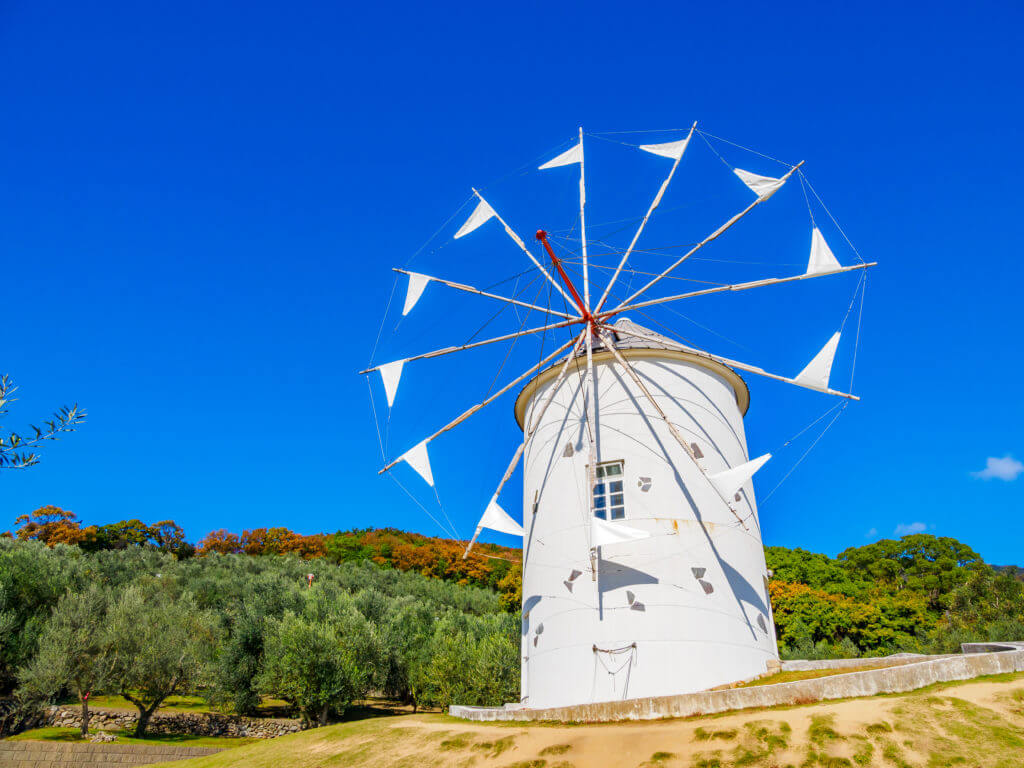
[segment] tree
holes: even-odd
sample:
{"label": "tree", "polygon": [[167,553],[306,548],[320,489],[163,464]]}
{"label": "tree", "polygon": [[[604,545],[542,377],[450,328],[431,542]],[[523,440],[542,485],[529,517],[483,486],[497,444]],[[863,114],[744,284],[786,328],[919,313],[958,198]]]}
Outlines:
{"label": "tree", "polygon": [[375,642],[368,622],[349,601],[342,601],[337,610],[327,617],[308,617],[289,612],[271,624],[265,640],[263,667],[259,680],[262,688],[298,707],[305,721],[325,725],[332,710],[342,714],[353,701],[367,694],[378,658]]}
{"label": "tree", "polygon": [[163,592],[150,589],[146,595],[139,587],[132,586],[126,589],[109,611],[110,642],[115,661],[112,672],[113,687],[139,709],[139,716],[135,736],[144,736],[151,717],[168,696],[185,693],[193,689],[205,676],[217,646],[217,638],[211,618],[199,610],[190,595],[186,594],[175,599]]}
{"label": "tree", "polygon": [[[44,428],[29,424],[33,434],[26,436],[12,431],[5,437],[0,435],[0,469],[25,468],[38,464],[40,457],[33,451],[46,441],[59,439],[59,434],[75,431],[76,427],[84,422],[88,414],[76,404],[70,407],[62,407],[54,413],[51,419],[43,421]],[[17,388],[7,374],[0,376],[0,417],[8,413],[8,405],[16,399],[12,397]]]}
{"label": "tree", "polygon": [[88,700],[91,694],[100,692],[110,683],[113,661],[106,625],[108,598],[106,591],[100,585],[92,584],[82,593],[67,592],[60,600],[42,632],[37,653],[28,666],[19,675],[21,686],[18,694],[27,698],[48,700],[66,687],[70,687],[80,700],[82,709],[81,732],[84,738],[88,734],[89,716]]}
{"label": "tree", "polygon": [[61,543],[68,544],[78,544],[89,536],[90,531],[82,528],[76,514],[52,505],[46,505],[35,510],[29,514],[23,514],[16,518],[15,524],[21,526],[16,533],[18,540],[37,540],[51,546]]}

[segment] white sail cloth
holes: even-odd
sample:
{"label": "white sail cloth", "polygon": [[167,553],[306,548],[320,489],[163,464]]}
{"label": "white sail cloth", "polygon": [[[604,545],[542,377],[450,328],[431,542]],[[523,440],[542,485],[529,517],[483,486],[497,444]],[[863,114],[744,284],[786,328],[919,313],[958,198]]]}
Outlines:
{"label": "white sail cloth", "polygon": [[772,196],[785,183],[785,179],[764,176],[752,173],[736,167],[733,171],[743,182],[750,189],[757,194],[760,199],[766,200]]}
{"label": "white sail cloth", "polygon": [[841,334],[837,331],[806,367],[795,377],[794,381],[808,387],[821,390],[828,390],[831,369]]}
{"label": "white sail cloth", "polygon": [[582,162],[582,143],[580,142],[537,168],[541,170],[563,166]]}
{"label": "white sail cloth", "polygon": [[709,475],[708,479],[724,498],[731,498],[754,474],[758,470],[771,458],[771,454],[766,454],[732,468]]}
{"label": "white sail cloth", "polygon": [[385,390],[388,407],[393,405],[397,390],[400,381],[405,360],[400,360],[382,365],[377,368],[380,375]]}
{"label": "white sail cloth", "polygon": [[480,227],[496,214],[494,210],[486,201],[481,198],[477,206],[466,221],[454,235],[454,239],[458,239],[470,233]]}
{"label": "white sail cloth", "polygon": [[812,229],[812,242],[806,275],[811,275],[829,272],[842,268],[817,226]]}
{"label": "white sail cloth", "polygon": [[689,144],[690,136],[678,141],[656,144],[640,145],[639,148],[646,152],[676,160],[681,158]]}
{"label": "white sail cloth", "polygon": [[505,512],[497,502],[496,495],[490,499],[484,512],[477,525],[476,530],[477,536],[483,528],[485,528],[520,537],[524,535],[524,529],[512,517]]}
{"label": "white sail cloth", "polygon": [[403,454],[398,460],[404,461],[422,477],[430,486],[435,486],[428,454],[427,449],[427,440],[424,440]]}
{"label": "white sail cloth", "polygon": [[423,293],[426,286],[432,278],[426,275],[408,272],[408,280],[407,292],[403,308],[402,315],[406,316],[414,307]]}
{"label": "white sail cloth", "polygon": [[627,526],[618,522],[609,522],[595,516],[592,520],[592,534],[591,547],[611,545],[649,538],[650,534],[645,531]]}

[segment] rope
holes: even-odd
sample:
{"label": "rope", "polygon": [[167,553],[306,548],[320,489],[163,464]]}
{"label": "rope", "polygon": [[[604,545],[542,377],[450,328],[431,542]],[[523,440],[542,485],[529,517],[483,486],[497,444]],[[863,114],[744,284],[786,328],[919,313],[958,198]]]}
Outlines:
{"label": "rope", "polygon": [[855,343],[851,371],[849,390],[853,392],[853,384],[859,346],[859,341],[862,321],[862,317],[866,290],[866,281],[867,277],[866,272],[861,282],[861,301],[858,313],[857,328],[855,338]]}
{"label": "rope", "polygon": [[838,411],[834,417],[807,449],[793,466],[779,482],[764,498],[761,503],[762,505],[766,503],[782,484],[787,480],[834,424],[846,409],[849,403],[845,400],[840,406]]}
{"label": "rope", "polygon": [[704,137],[709,137],[733,146],[772,161],[786,166],[792,168],[795,164],[786,162],[752,149],[723,138],[703,131],[698,130],[695,132]]}
{"label": "rope", "polygon": [[798,169],[797,173],[800,175],[823,209],[827,214],[861,263],[865,263],[865,261],[861,256],[852,242],[831,212],[825,204],[820,196],[803,173],[802,169]]}

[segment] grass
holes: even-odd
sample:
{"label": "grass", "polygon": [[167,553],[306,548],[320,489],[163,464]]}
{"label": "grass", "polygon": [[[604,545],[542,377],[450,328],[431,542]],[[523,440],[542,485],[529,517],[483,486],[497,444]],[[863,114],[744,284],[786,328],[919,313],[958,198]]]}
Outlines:
{"label": "grass", "polygon": [[[142,738],[132,736],[130,731],[110,731],[117,736],[117,743],[128,744],[191,746],[203,746],[227,748],[241,746],[261,741],[254,738],[238,738],[168,734],[156,734]],[[83,739],[79,728],[45,727],[26,731],[8,738],[13,741],[38,741],[78,743],[89,743],[87,739]],[[96,733],[96,729],[90,729],[90,733]]]}

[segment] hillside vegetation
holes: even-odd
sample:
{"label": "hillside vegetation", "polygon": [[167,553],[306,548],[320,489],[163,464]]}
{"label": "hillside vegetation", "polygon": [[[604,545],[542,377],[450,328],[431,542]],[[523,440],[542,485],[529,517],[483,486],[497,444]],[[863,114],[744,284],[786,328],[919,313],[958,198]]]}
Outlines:
{"label": "hillside vegetation", "polygon": [[[134,520],[103,526],[85,526],[70,513],[49,506],[38,510],[0,544],[0,695],[16,692],[26,707],[48,700],[120,694],[140,710],[140,729],[169,695],[197,694],[212,706],[244,714],[255,712],[262,697],[274,696],[310,722],[325,723],[372,690],[417,707],[444,707],[451,703],[494,705],[518,699],[521,570],[519,550],[483,545],[462,561],[463,543],[385,529],[302,536],[283,528],[211,533],[194,546],[171,520],[150,525]],[[845,550],[835,558],[798,549],[767,547],[771,597],[782,656],[793,658],[876,656],[897,652],[956,652],[963,641],[1024,639],[1024,586],[1012,568],[990,568],[970,547],[953,539],[918,534]]]}

